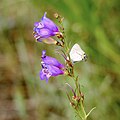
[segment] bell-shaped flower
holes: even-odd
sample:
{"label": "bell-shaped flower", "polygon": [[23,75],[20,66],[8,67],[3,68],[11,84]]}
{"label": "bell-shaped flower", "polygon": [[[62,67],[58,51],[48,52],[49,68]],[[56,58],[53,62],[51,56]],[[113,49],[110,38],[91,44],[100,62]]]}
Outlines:
{"label": "bell-shaped flower", "polygon": [[[34,32],[34,37],[35,37],[37,41],[41,42],[45,39],[49,40],[47,42],[47,43],[51,42],[51,41],[50,37],[53,36],[60,34],[59,30],[57,26],[53,21],[46,17],[46,13],[47,14],[45,11],[44,15],[40,21],[41,22],[36,22],[34,23],[34,27],[33,32],[34,30],[33,34]],[[53,44],[53,39],[52,42]],[[54,41],[55,43],[55,40]]]}
{"label": "bell-shaped flower", "polygon": [[56,76],[64,74],[64,65],[59,62],[59,61],[54,58],[47,56],[46,55],[46,51],[42,51],[42,58],[41,56],[42,60],[41,64],[42,66],[42,70],[40,72],[40,79],[42,80],[46,80],[47,83],[49,79],[51,76]]}

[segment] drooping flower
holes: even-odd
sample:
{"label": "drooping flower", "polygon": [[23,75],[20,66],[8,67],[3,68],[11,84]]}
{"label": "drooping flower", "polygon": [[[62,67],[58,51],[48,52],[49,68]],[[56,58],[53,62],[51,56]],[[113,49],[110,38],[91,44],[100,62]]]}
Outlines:
{"label": "drooping flower", "polygon": [[52,36],[59,35],[60,33],[60,32],[57,26],[53,21],[46,17],[46,13],[47,14],[45,11],[44,15],[40,21],[41,22],[35,22],[34,25],[34,30],[33,28],[34,33],[34,37],[35,37],[37,41],[41,42],[45,40],[43,39],[47,39],[47,43],[51,43],[52,41],[52,43],[57,42],[55,40],[50,38]]}
{"label": "drooping flower", "polygon": [[46,80],[47,83],[49,79],[51,76],[56,76],[64,74],[64,65],[59,62],[59,61],[54,58],[47,56],[46,55],[46,51],[42,51],[42,58],[41,56],[42,60],[41,64],[42,66],[42,70],[40,72],[40,79],[42,80]]}

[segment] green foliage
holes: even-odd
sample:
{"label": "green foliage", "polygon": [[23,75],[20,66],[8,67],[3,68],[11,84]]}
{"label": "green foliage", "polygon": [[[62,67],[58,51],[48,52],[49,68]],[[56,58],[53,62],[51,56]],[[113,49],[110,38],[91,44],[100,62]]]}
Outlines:
{"label": "green foliage", "polygon": [[[22,120],[27,112],[26,119],[32,120],[34,117],[34,120],[71,120],[76,119],[74,116],[74,111],[71,110],[69,103],[65,94],[64,86],[66,81],[71,84],[73,84],[73,81],[63,76],[51,79],[47,85],[44,81],[39,81],[40,59],[41,51],[46,48],[48,55],[58,58],[64,63],[63,58],[58,56],[54,51],[54,45],[50,46],[42,43],[36,43],[32,35],[33,24],[41,18],[46,10],[48,17],[55,21],[53,14],[57,12],[65,18],[64,23],[67,39],[71,46],[75,43],[79,43],[88,56],[88,61],[75,64],[76,71],[79,75],[80,79],[81,88],[85,95],[85,109],[87,109],[87,114],[94,105],[97,108],[92,112],[88,118],[88,120],[120,120],[120,113],[119,115],[120,108],[120,96],[119,92],[120,80],[120,13],[119,15],[120,8],[120,4],[119,0],[105,0],[107,1],[99,0],[100,1],[92,0],[30,0],[11,0],[2,0],[0,6],[0,53],[0,63],[1,70],[0,77],[0,87],[1,93],[0,98],[0,103],[4,103],[6,105],[6,102],[17,104],[17,110],[13,104],[11,109],[5,106],[7,110],[3,110],[5,113],[0,112],[0,119],[2,120],[2,114],[8,114],[4,119],[10,119],[10,117],[18,120]],[[12,108],[15,111],[14,114],[11,111]]]}

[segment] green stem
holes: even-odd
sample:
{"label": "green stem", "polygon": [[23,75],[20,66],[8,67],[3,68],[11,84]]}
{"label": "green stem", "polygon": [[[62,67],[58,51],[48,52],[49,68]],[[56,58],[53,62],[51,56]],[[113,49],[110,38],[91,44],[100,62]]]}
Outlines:
{"label": "green stem", "polygon": [[86,113],[84,108],[83,103],[81,100],[79,106],[80,104],[79,109],[77,112],[79,116],[80,116],[82,120],[86,120]]}

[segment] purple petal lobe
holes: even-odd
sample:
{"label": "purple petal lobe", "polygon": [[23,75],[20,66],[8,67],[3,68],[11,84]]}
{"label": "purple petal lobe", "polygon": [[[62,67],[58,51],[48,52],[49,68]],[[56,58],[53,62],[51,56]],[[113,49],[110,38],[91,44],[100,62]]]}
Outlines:
{"label": "purple petal lobe", "polygon": [[59,61],[54,58],[47,56],[43,58],[42,57],[42,61],[46,64],[51,65],[53,65],[59,68],[64,68],[64,65],[59,62]]}
{"label": "purple petal lobe", "polygon": [[43,28],[45,26],[40,22],[36,22],[35,21],[34,26],[38,28]]}
{"label": "purple petal lobe", "polygon": [[48,66],[42,66],[43,68],[40,72],[40,79],[42,80],[46,80],[47,83],[49,79],[52,75],[51,71],[48,71],[50,70],[46,67]]}
{"label": "purple petal lobe", "polygon": [[36,28],[39,24],[39,22],[35,22],[34,25]]}
{"label": "purple petal lobe", "polygon": [[38,28],[34,28],[34,30],[36,34],[34,36],[37,34],[38,36],[39,34],[40,38],[47,38],[54,35],[54,33],[52,33],[49,29],[43,28],[42,29]]}
{"label": "purple petal lobe", "polygon": [[54,22],[48,18],[46,16],[47,13],[45,12],[44,16],[43,16],[41,21],[44,25],[44,26],[54,32],[58,32],[59,31],[58,28]]}
{"label": "purple petal lobe", "polygon": [[57,67],[56,66],[48,65],[48,67],[47,65],[48,69],[52,74],[52,76],[57,76],[61,74],[64,74],[64,72]]}
{"label": "purple petal lobe", "polygon": [[44,70],[41,70],[39,76],[40,74],[40,79],[43,80],[47,77],[45,75],[43,71]]}
{"label": "purple petal lobe", "polygon": [[44,49],[42,52],[42,58],[45,58],[46,56],[46,51]]}

